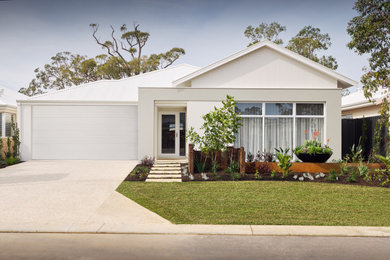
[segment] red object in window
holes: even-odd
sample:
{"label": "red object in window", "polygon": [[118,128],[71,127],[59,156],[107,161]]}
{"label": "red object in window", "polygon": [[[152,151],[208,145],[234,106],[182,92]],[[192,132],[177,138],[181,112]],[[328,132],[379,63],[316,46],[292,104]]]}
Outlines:
{"label": "red object in window", "polygon": [[314,138],[318,137],[319,133],[316,129],[313,134]]}

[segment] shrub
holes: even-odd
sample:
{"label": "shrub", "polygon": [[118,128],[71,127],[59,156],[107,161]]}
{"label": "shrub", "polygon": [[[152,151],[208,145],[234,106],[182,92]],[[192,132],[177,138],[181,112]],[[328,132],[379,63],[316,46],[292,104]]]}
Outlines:
{"label": "shrub", "polygon": [[358,179],[359,175],[359,171],[357,169],[353,169],[349,176],[348,175],[347,181],[350,182],[356,182]]}
{"label": "shrub", "polygon": [[6,157],[5,163],[8,167],[9,166],[17,163],[20,162],[20,159],[16,157],[11,156],[7,158]]}
{"label": "shrub", "polygon": [[256,180],[260,180],[262,178],[259,173],[257,169],[254,175],[254,177]]}
{"label": "shrub", "polygon": [[329,174],[326,179],[328,181],[332,182],[336,182],[338,179],[338,175],[337,171],[336,171],[333,169],[332,168],[329,172]]}
{"label": "shrub", "polygon": [[232,173],[231,172],[232,179],[235,180],[239,180],[240,178],[240,174],[236,172]]}
{"label": "shrub", "polygon": [[231,162],[231,163],[227,168],[225,171],[226,173],[231,174],[238,173],[239,171],[239,163],[237,162]]}
{"label": "shrub", "polygon": [[274,155],[272,153],[268,152],[262,152],[258,151],[254,160],[256,162],[274,162]]}
{"label": "shrub", "polygon": [[254,158],[254,155],[250,152],[248,152],[247,157],[247,162],[253,162]]}
{"label": "shrub", "polygon": [[277,149],[275,148],[276,152],[277,150],[276,156],[279,162],[278,163],[279,168],[282,170],[282,177],[284,178],[288,176],[291,171],[290,168],[292,166],[291,159],[291,155],[287,154],[289,153],[289,148],[287,148],[284,150],[281,148]]}
{"label": "shrub", "polygon": [[146,175],[144,174],[148,174],[149,170],[149,168],[145,166],[138,166],[133,169],[133,171],[129,174],[133,176],[135,175],[144,176]]}
{"label": "shrub", "polygon": [[[356,163],[362,161],[363,157],[363,148],[362,148],[359,143],[356,147],[354,143],[350,149],[350,151],[351,153],[346,155],[345,158],[345,159],[347,162]],[[359,142],[360,144],[360,141]]]}
{"label": "shrub", "polygon": [[155,158],[150,156],[144,156],[142,160],[141,161],[140,165],[144,167],[152,167],[155,161]]}
{"label": "shrub", "polygon": [[195,167],[198,173],[203,173],[205,172],[205,168],[206,164],[203,162],[195,161],[195,163],[194,161]]}
{"label": "shrub", "polygon": [[369,167],[361,162],[360,161],[358,168],[358,169],[360,176],[366,177],[368,175],[369,171]]}
{"label": "shrub", "polygon": [[271,172],[271,169],[268,163],[266,162],[259,164],[256,170],[258,173],[262,174],[266,174]]}
{"label": "shrub", "polygon": [[348,166],[346,162],[342,162],[340,165],[340,174],[341,176],[348,175],[350,170],[350,166]]}

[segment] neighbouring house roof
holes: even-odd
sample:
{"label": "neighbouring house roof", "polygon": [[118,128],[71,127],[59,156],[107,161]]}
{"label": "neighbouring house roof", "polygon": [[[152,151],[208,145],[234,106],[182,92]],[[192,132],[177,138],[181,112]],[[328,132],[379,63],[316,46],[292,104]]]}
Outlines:
{"label": "neighbouring house roof", "polygon": [[266,47],[270,48],[278,52],[295,60],[304,64],[329,76],[336,79],[342,88],[347,88],[358,84],[359,83],[318,63],[311,60],[305,57],[287,49],[268,40],[264,40],[240,51],[223,59],[209,65],[191,73],[180,78],[174,81],[173,84],[175,86],[189,86],[191,80],[198,77],[223,65],[246,55],[259,49]]}
{"label": "neighbouring house roof", "polygon": [[118,80],[101,80],[72,87],[61,90],[34,96],[19,102],[50,101],[111,101],[134,102],[138,102],[138,87],[172,87],[172,81],[199,69],[199,67],[186,64],[179,65],[173,66],[167,68],[146,73]]}
{"label": "neighbouring house roof", "polygon": [[8,106],[16,108],[17,106],[16,100],[19,100],[28,98],[28,97],[14,90],[1,86],[0,87],[0,106],[5,107],[3,106]]}
{"label": "neighbouring house roof", "polygon": [[364,107],[371,106],[376,105],[374,104],[379,104],[383,98],[387,96],[387,91],[385,90],[380,90],[375,93],[373,93],[371,100],[371,101],[366,98],[362,89],[358,89],[357,91],[346,96],[342,97],[342,110],[346,110]]}

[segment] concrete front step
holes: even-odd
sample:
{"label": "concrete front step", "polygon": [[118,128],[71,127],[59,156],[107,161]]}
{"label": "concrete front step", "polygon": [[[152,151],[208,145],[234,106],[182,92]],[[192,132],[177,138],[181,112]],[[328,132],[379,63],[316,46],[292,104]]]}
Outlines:
{"label": "concrete front step", "polygon": [[181,169],[181,167],[161,167],[163,168],[157,167],[152,167],[151,171],[152,170],[157,171],[172,171],[170,170],[176,171],[180,171]]}
{"label": "concrete front step", "polygon": [[161,171],[152,170],[151,169],[150,174],[181,174],[181,170],[177,170]]}
{"label": "concrete front step", "polygon": [[166,178],[171,179],[175,179],[180,178],[181,180],[182,176],[178,174],[166,174],[162,175],[154,174],[150,174],[149,173],[148,178],[155,179],[168,179]]}
{"label": "concrete front step", "polygon": [[176,167],[180,168],[182,166],[179,164],[154,164],[153,167],[166,168]]}
{"label": "concrete front step", "polygon": [[182,182],[181,178],[179,179],[153,179],[147,178],[145,182]]}
{"label": "concrete front step", "polygon": [[185,164],[189,162],[186,160],[157,160],[156,159],[155,164]]}

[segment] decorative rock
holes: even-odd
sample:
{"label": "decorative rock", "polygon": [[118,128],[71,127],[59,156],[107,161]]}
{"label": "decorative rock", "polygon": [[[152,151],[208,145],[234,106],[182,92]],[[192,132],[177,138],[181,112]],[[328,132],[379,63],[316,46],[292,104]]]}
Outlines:
{"label": "decorative rock", "polygon": [[208,177],[207,177],[206,173],[201,173],[201,176],[203,180],[207,180],[210,178]]}
{"label": "decorative rock", "polygon": [[314,177],[309,173],[307,173],[307,178],[311,180],[314,180]]}
{"label": "decorative rock", "polygon": [[292,177],[296,180],[298,177],[298,175],[295,175]]}
{"label": "decorative rock", "polygon": [[303,178],[308,178],[307,174],[305,173],[303,173]]}
{"label": "decorative rock", "polygon": [[304,181],[304,177],[299,177],[299,181]]}
{"label": "decorative rock", "polygon": [[325,176],[325,174],[321,172],[320,174],[319,174],[321,178],[324,178]]}
{"label": "decorative rock", "polygon": [[194,179],[194,176],[192,174],[188,174],[190,175],[188,176],[191,181],[195,180]]}
{"label": "decorative rock", "polygon": [[321,178],[320,177],[320,175],[318,173],[315,177],[315,179]]}

